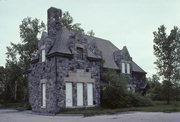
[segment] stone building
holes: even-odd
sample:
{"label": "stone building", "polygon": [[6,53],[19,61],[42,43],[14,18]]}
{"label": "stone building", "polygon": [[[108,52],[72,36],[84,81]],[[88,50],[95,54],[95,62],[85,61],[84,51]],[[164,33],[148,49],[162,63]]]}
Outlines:
{"label": "stone building", "polygon": [[90,107],[100,106],[100,88],[102,82],[101,79],[101,73],[107,69],[113,69],[119,71],[120,74],[123,74],[131,78],[131,82],[128,83],[128,87],[132,89],[140,89],[145,87],[145,78],[146,72],[137,65],[132,59],[126,47],[121,50],[119,49],[109,41],[95,37],[88,36],[80,33],[71,31],[62,25],[61,20],[62,13],[60,9],[54,8],[52,7],[48,9],[48,32],[42,33],[42,36],[38,43],[38,51],[36,56],[32,60],[30,71],[28,75],[29,84],[29,101],[32,107],[32,111],[41,112],[56,113],[61,110],[65,108]]}

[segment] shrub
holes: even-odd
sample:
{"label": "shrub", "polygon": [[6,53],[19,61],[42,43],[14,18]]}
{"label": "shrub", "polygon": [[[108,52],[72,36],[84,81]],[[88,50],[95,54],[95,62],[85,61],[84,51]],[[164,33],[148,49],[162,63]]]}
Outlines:
{"label": "shrub", "polygon": [[145,96],[141,96],[140,94],[136,93],[129,93],[129,95],[128,95],[130,98],[129,102],[130,100],[130,105],[134,107],[147,106],[153,105],[152,104],[152,102],[150,98]]}
{"label": "shrub", "polygon": [[109,83],[105,85],[105,86],[102,92],[102,105],[103,107],[112,108],[132,107],[142,106],[146,106],[151,105],[151,100],[147,97],[142,96],[139,94],[127,91],[126,79],[123,77],[121,77],[114,72],[115,71],[111,71],[113,70],[107,72],[106,79]]}

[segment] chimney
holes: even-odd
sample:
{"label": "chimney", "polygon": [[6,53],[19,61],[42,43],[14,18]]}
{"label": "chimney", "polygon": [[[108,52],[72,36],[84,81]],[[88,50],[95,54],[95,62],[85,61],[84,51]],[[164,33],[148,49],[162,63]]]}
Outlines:
{"label": "chimney", "polygon": [[48,21],[47,22],[48,28],[47,26],[48,30],[48,35],[52,37],[54,37],[56,35],[57,31],[59,31],[61,27],[61,21],[62,13],[61,9],[57,9],[57,8],[52,7],[48,9],[47,14],[48,14],[47,17],[48,15],[47,19]]}

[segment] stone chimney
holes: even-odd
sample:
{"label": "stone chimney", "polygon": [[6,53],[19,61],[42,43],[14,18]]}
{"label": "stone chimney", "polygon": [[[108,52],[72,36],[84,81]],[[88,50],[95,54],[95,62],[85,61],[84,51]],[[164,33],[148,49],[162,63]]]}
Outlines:
{"label": "stone chimney", "polygon": [[48,35],[52,37],[54,37],[56,35],[57,31],[59,31],[61,27],[61,21],[62,13],[61,9],[57,9],[57,8],[52,7],[48,9],[47,14],[48,18],[47,16],[47,24],[48,28],[47,26],[48,31]]}

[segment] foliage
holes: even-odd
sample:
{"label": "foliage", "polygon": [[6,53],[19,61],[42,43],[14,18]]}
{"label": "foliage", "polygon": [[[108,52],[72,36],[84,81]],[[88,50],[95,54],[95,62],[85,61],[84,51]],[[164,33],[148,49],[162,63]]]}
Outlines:
{"label": "foliage", "polygon": [[102,106],[110,108],[118,108],[134,106],[146,106],[151,105],[151,100],[148,98],[144,97],[139,94],[127,91],[127,87],[126,81],[129,80],[124,77],[120,76],[116,73],[116,72],[112,70],[108,70],[105,76],[105,78],[102,78],[109,84],[106,84],[102,92]]}
{"label": "foliage", "polygon": [[[62,21],[63,26],[64,26],[68,29],[72,31],[77,31],[83,34],[85,34],[85,32],[83,28],[82,28],[80,23],[73,23],[74,21],[73,17],[72,17],[68,11],[65,11],[62,16],[61,23]],[[93,36],[96,34],[92,31],[94,30],[91,30],[87,32],[87,35]]]}
{"label": "foliage", "polygon": [[68,11],[64,12],[61,20],[61,21],[64,26],[70,30],[77,31],[78,31],[84,34],[84,28],[83,30],[80,26],[82,25],[79,23],[77,23],[73,24],[73,18]]}
{"label": "foliage", "polygon": [[[147,93],[146,96],[148,96],[153,100],[168,100],[166,99],[172,100],[176,100],[174,101],[180,100],[180,83],[178,82],[171,82],[164,80],[162,83],[158,81],[154,82],[152,80],[148,80],[148,85],[149,83],[150,88],[149,88]],[[152,79],[154,78],[150,78],[148,79]]]}
{"label": "foliage", "polygon": [[150,106],[152,103],[151,99],[149,97],[143,96],[138,93],[129,92],[127,95],[128,99],[126,102],[130,103],[129,104],[128,106],[133,107],[148,106]]}
{"label": "foliage", "polygon": [[171,98],[169,97],[173,96],[173,90],[172,90],[174,83],[172,82],[180,82],[180,74],[179,70],[180,62],[180,53],[179,49],[180,45],[180,32],[178,28],[176,27],[174,27],[171,31],[169,35],[166,34],[166,29],[164,25],[163,25],[159,27],[157,33],[156,31],[152,34],[154,34],[154,53],[157,58],[155,63],[157,67],[159,75],[161,76],[164,81],[162,85],[163,92],[162,93],[163,97],[166,99],[168,104],[169,104]]}
{"label": "foliage", "polygon": [[91,30],[87,32],[87,35],[92,36],[94,36],[96,34],[92,31],[94,30]]}
{"label": "foliage", "polygon": [[154,87],[149,90],[147,94],[147,96],[148,96],[153,100],[163,100],[162,93],[162,84],[158,82],[155,84],[154,83]]}
{"label": "foliage", "polygon": [[24,19],[23,18],[22,24],[19,26],[20,30],[21,43],[16,44],[12,43],[11,44],[11,45],[7,47],[7,55],[5,71],[6,71],[5,74],[6,79],[5,82],[4,100],[7,101],[27,101],[28,97],[27,96],[27,78],[25,74],[30,67],[30,63],[31,59],[35,54],[38,48],[38,40],[37,35],[42,31],[45,29],[45,24],[37,19],[32,19],[28,17]]}

